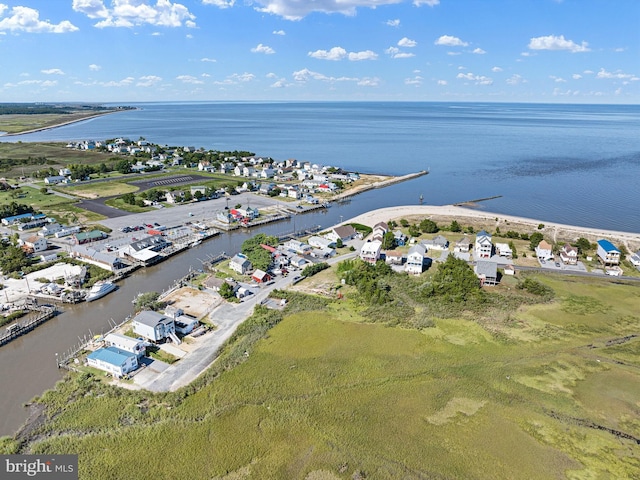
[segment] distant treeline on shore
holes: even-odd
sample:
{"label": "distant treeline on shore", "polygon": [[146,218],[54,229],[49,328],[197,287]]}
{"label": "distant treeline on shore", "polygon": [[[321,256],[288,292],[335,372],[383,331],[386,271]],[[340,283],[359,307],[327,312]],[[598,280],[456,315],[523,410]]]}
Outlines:
{"label": "distant treeline on shore", "polygon": [[[99,105],[81,104],[57,104],[53,103],[49,104],[35,103],[0,103],[0,115],[10,115],[53,114],[71,114],[81,112],[100,112],[114,110],[114,108]],[[133,107],[117,107],[117,109],[128,109]]]}

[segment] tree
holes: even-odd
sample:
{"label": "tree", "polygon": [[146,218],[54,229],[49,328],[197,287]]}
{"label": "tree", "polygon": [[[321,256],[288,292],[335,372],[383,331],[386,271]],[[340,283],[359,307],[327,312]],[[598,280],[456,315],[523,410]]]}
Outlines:
{"label": "tree", "polygon": [[395,237],[393,233],[394,232],[386,232],[383,237],[382,245],[382,249],[387,250],[394,248],[395,244]]}
{"label": "tree", "polygon": [[224,282],[221,286],[219,290],[219,294],[224,298],[226,299],[235,298],[235,295],[233,287],[228,283]]}
{"label": "tree", "polygon": [[439,227],[436,223],[429,219],[424,219],[424,220],[420,222],[420,230],[425,233],[436,233],[439,231]]}
{"label": "tree", "polygon": [[10,273],[19,271],[30,264],[30,261],[26,253],[19,247],[15,245],[10,245],[4,248],[0,256],[0,268],[5,275]]}
{"label": "tree", "polygon": [[419,237],[421,233],[419,229],[416,225],[410,225],[408,229],[408,232],[411,237]]}
{"label": "tree", "polygon": [[591,248],[591,243],[586,238],[582,237],[581,237],[576,241],[575,245],[578,249],[581,254],[583,254]]}
{"label": "tree", "polygon": [[404,219],[400,219],[400,223],[403,228],[407,228],[409,226],[409,222],[406,219],[402,218]]}
{"label": "tree", "polygon": [[342,239],[338,238],[336,242],[336,248],[342,248],[344,245]]}
{"label": "tree", "polygon": [[200,201],[204,196],[204,195],[201,190],[197,190],[193,195],[194,198],[198,201]]}
{"label": "tree", "polygon": [[518,258],[517,251],[516,247],[513,241],[510,241],[508,245],[512,252],[512,258],[514,259]]}
{"label": "tree", "polygon": [[48,188],[46,187],[42,187],[40,190],[41,193],[45,195],[48,194]]}
{"label": "tree", "polygon": [[193,200],[193,196],[190,191],[186,191],[185,193],[184,191],[183,201],[185,202],[189,202]]}
{"label": "tree", "polygon": [[534,233],[530,235],[530,248],[533,252],[535,249],[543,239],[543,234],[539,232],[534,232]]}
{"label": "tree", "polygon": [[436,297],[440,300],[450,302],[459,303],[482,298],[482,293],[479,280],[471,268],[465,261],[450,255],[445,262],[441,263],[431,281],[423,289],[423,294],[428,297]]}
{"label": "tree", "polygon": [[458,222],[455,220],[453,220],[450,225],[450,228],[449,228],[451,232],[460,232],[462,229]]}
{"label": "tree", "polygon": [[130,162],[126,159],[121,159],[116,163],[115,168],[119,173],[123,174],[127,174],[131,173],[132,169],[132,166]]}
{"label": "tree", "polygon": [[144,310],[151,310],[155,311],[160,309],[164,305],[158,301],[160,293],[156,292],[146,292],[138,296],[135,301],[135,308],[137,311]]}
{"label": "tree", "polygon": [[120,197],[124,202],[131,205],[135,205],[136,203],[136,199],[134,194],[132,193],[126,193]]}

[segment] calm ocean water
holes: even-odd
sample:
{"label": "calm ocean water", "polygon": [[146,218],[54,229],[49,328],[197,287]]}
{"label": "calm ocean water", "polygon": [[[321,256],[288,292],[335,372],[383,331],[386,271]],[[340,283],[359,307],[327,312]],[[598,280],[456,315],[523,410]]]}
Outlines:
{"label": "calm ocean water", "polygon": [[482,203],[481,208],[494,212],[593,227],[640,232],[640,105],[572,105],[528,104],[337,102],[333,103],[160,103],[135,105],[139,110],[123,112],[68,126],[10,139],[27,141],[99,139],[124,136],[136,139],[141,136],[154,143],[212,148],[223,150],[243,149],[278,159],[294,158],[343,167],[360,172],[403,174],[429,168],[431,174],[416,180],[366,194],[364,209],[417,203],[421,194],[427,204],[446,204],[500,195],[501,198]]}

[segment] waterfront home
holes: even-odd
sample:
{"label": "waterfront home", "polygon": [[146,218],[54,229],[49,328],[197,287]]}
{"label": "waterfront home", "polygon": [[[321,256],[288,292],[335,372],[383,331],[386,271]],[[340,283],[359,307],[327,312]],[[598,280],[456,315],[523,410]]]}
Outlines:
{"label": "waterfront home", "polygon": [[252,275],[252,277],[251,277],[255,282],[260,283],[265,283],[271,280],[271,276],[267,273],[264,271],[260,269],[256,269]]}
{"label": "waterfront home", "polygon": [[294,239],[292,239],[284,243],[284,247],[295,252],[299,254],[306,254],[310,252],[312,247],[310,245]]}
{"label": "waterfront home", "polygon": [[404,258],[403,253],[399,251],[395,250],[390,250],[385,252],[385,262],[390,265],[402,265]]}
{"label": "waterfront home", "polygon": [[490,234],[483,230],[476,235],[475,248],[475,256],[478,258],[489,258],[492,256],[493,250],[492,238]]}
{"label": "waterfront home", "polygon": [[369,242],[365,242],[362,246],[359,255],[362,260],[368,263],[375,264],[380,257],[382,242],[378,240],[374,240]]}
{"label": "waterfront home", "polygon": [[81,245],[76,245],[72,247],[70,254],[72,258],[78,259],[86,263],[92,264],[104,269],[114,272],[126,266],[126,265],[119,256],[106,252],[99,251],[89,246]]}
{"label": "waterfront home", "polygon": [[465,236],[456,242],[456,243],[454,247],[454,252],[467,253],[470,251],[471,245],[470,239],[466,236]]}
{"label": "waterfront home", "polygon": [[449,246],[449,242],[443,235],[438,235],[432,239],[423,240],[421,243],[429,250],[447,250]]}
{"label": "waterfront home", "polygon": [[501,257],[506,258],[512,258],[513,253],[511,248],[510,248],[508,244],[504,243],[496,243],[495,245],[496,249],[496,253]]}
{"label": "waterfront home", "polygon": [[335,253],[335,249],[327,247],[328,248],[315,248],[311,251],[310,255],[315,258],[327,258],[332,257]]}
{"label": "waterfront home", "polygon": [[104,338],[105,345],[117,348],[133,354],[139,358],[145,355],[147,343],[143,340],[116,333],[109,333]]}
{"label": "waterfront home", "polygon": [[605,266],[614,266],[620,263],[620,252],[612,243],[605,239],[597,240],[597,255],[600,262]]}
{"label": "waterfront home", "polygon": [[482,286],[494,286],[498,283],[497,272],[497,263],[492,261],[486,260],[479,260],[474,267],[474,271],[479,279]]}
{"label": "waterfront home", "polygon": [[229,261],[229,267],[234,271],[242,275],[248,274],[252,268],[252,264],[244,254],[237,254]]}
{"label": "waterfront home", "polygon": [[30,253],[35,253],[47,250],[48,246],[46,239],[40,236],[36,235],[32,235],[24,239],[21,239],[23,248],[27,249]]}
{"label": "waterfront home", "polygon": [[195,328],[199,326],[199,322],[198,319],[188,314],[183,313],[176,316],[175,319],[175,326],[176,332],[182,335],[187,335],[191,333]]}
{"label": "waterfront home", "polygon": [[325,237],[337,242],[339,238],[343,242],[353,239],[357,234],[355,228],[350,225],[343,225],[336,227],[332,228],[325,236]]}
{"label": "waterfront home", "polygon": [[632,265],[636,267],[640,267],[640,249],[639,251],[629,256],[629,260]]}
{"label": "waterfront home", "polygon": [[175,323],[173,318],[166,316],[154,311],[144,310],[137,314],[133,319],[132,324],[134,333],[155,343],[160,342],[168,338],[178,343],[175,336]]}
{"label": "waterfront home", "polygon": [[563,263],[570,265],[576,265],[578,260],[578,248],[574,247],[567,243],[560,249],[560,257]]}
{"label": "waterfront home", "polygon": [[535,249],[535,252],[538,259],[547,260],[552,260],[554,257],[553,252],[553,248],[546,240],[542,240]]}
{"label": "waterfront home", "polygon": [[416,244],[411,246],[407,255],[407,260],[405,264],[405,271],[410,274],[419,275],[424,271],[425,256],[427,251],[426,247],[422,244]]}
{"label": "waterfront home", "polygon": [[375,225],[374,224],[372,238],[373,240],[382,241],[386,233],[389,232],[389,228],[387,223],[383,222],[380,222]]}
{"label": "waterfront home", "polygon": [[311,236],[308,240],[308,244],[313,247],[322,249],[325,248],[336,248],[336,242],[330,239],[318,236]]}
{"label": "waterfront home", "polygon": [[115,377],[121,377],[138,368],[138,357],[134,354],[118,348],[112,346],[98,349],[87,355],[87,363],[88,365],[110,373]]}

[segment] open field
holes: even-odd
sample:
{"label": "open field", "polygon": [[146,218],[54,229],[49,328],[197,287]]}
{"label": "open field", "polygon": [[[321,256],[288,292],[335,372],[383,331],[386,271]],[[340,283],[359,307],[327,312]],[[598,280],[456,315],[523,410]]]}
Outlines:
{"label": "open field", "polygon": [[[245,343],[252,329],[244,329],[226,349],[205,381],[171,394],[121,391],[76,374],[44,397],[54,417],[39,429],[43,436],[25,448],[32,453],[79,453],[81,478],[233,478],[410,478],[548,479],[635,478],[640,470],[640,354],[640,287],[591,279],[534,276],[555,290],[554,302],[522,306],[490,330],[474,320],[454,318],[435,319],[435,327],[418,330],[371,323],[361,316],[362,308],[349,300],[329,300],[328,308],[290,314],[255,344]],[[157,451],[171,452],[171,459],[158,468]],[[317,284],[331,284],[330,271],[324,271]],[[266,325],[271,317],[263,313],[252,325]],[[5,441],[7,451],[14,443]]]}
{"label": "open field", "polygon": [[[76,185],[71,185],[60,190],[62,192],[90,199],[100,198],[118,195],[121,195],[138,191],[137,187],[121,181],[107,181],[109,182],[89,183],[83,183]],[[121,180],[122,180],[122,177],[117,177]]]}

